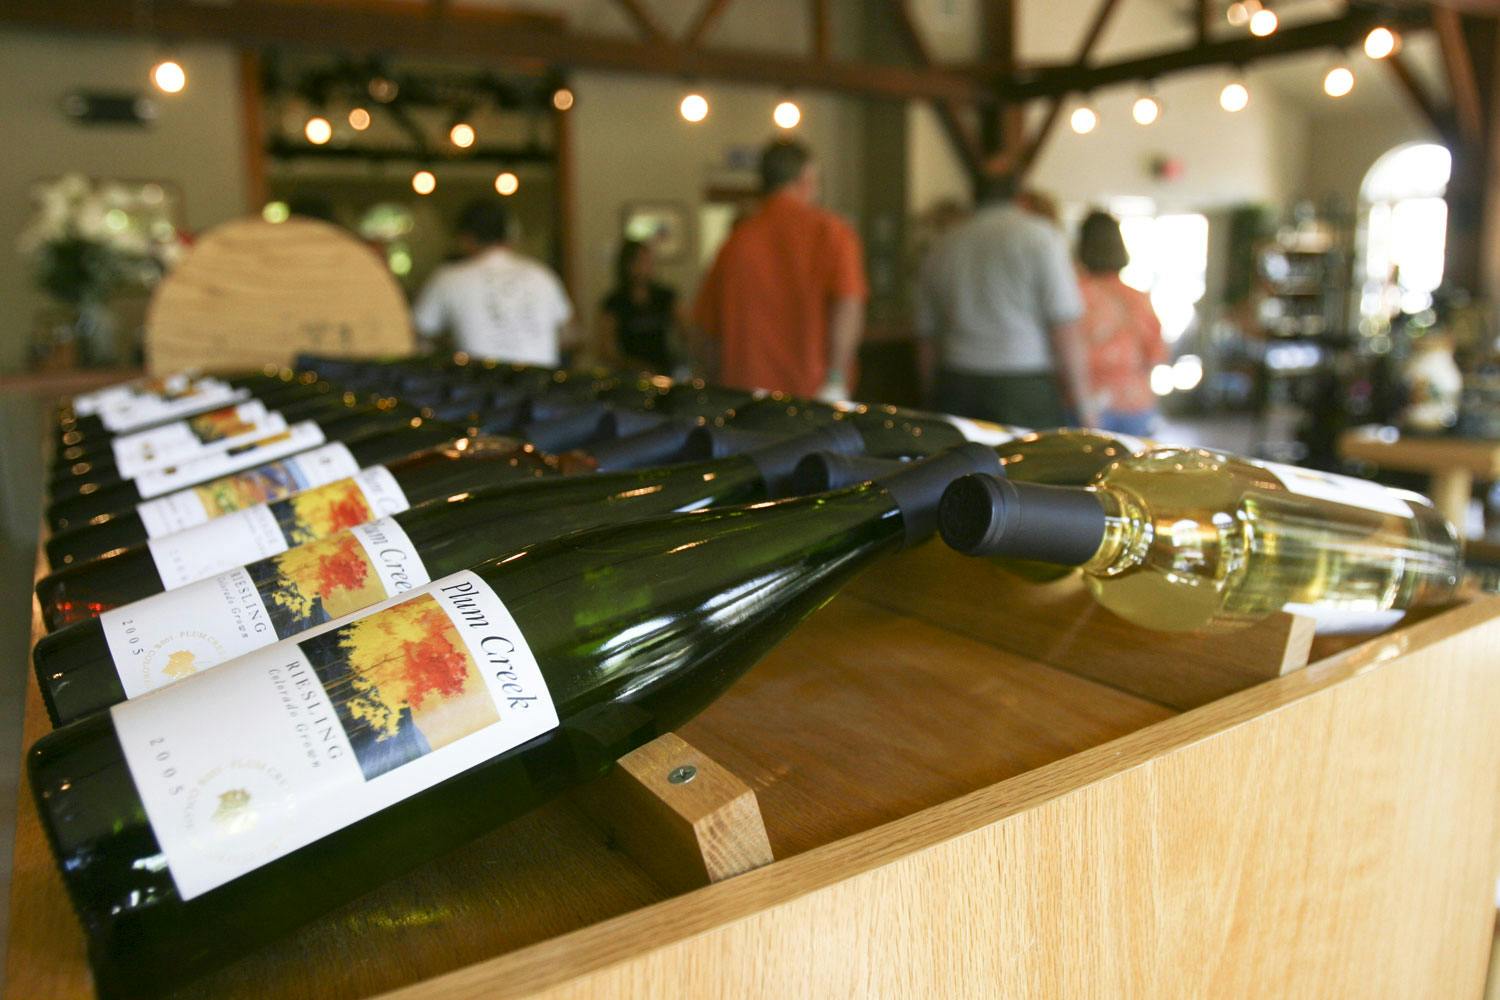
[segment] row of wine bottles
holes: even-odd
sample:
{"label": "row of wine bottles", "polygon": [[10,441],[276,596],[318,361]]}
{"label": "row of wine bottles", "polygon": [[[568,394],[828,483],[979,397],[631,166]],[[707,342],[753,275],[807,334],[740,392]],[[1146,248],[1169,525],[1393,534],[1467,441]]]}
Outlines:
{"label": "row of wine bottles", "polygon": [[[1156,628],[1239,625],[1278,608],[1386,614],[1451,594],[1458,567],[1453,533],[1421,498],[1354,481],[1086,431],[1027,432],[884,407],[836,407],[697,384],[425,359],[363,364],[317,360],[302,370],[209,380],[180,377],[77,399],[60,416],[50,575],[37,586],[48,634],[33,651],[37,677],[57,729],[29,751],[30,781],[102,983],[117,994],[153,995],[280,934],[606,770],[619,755],[688,720],[864,566],[938,531],[958,550],[1027,565],[1077,566],[1106,607]],[[277,414],[289,430],[310,419],[322,435],[314,445],[225,471],[244,423]],[[139,481],[171,471],[184,488],[145,496]],[[107,494],[108,509],[71,506]]]}

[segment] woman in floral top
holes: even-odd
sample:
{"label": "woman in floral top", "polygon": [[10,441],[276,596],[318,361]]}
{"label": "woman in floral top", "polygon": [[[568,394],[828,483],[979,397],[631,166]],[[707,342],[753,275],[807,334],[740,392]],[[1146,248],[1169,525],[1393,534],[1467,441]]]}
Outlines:
{"label": "woman in floral top", "polygon": [[1106,212],[1090,212],[1081,226],[1078,246],[1079,284],[1086,310],[1078,326],[1087,348],[1090,391],[1100,429],[1148,437],[1154,430],[1157,419],[1157,402],[1149,380],[1153,367],[1170,359],[1159,321],[1147,295],[1124,284],[1119,274],[1129,261],[1118,221]]}

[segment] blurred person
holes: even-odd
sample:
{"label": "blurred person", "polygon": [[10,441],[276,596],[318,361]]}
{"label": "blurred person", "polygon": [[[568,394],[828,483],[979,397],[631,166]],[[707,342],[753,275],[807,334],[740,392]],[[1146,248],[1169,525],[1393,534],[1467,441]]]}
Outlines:
{"label": "blurred person", "polygon": [[629,364],[660,373],[670,373],[673,368],[672,336],[677,326],[677,291],[655,278],[655,253],[649,243],[627,239],[621,245],[617,256],[615,288],[602,300],[600,319],[602,352],[610,365]]}
{"label": "blurred person", "polygon": [[776,390],[827,400],[845,399],[852,384],[852,369],[863,330],[867,288],[861,244],[851,227],[832,213],[816,206],[818,174],[809,150],[799,143],[778,139],[763,150],[760,166],[763,197],[756,211],[733,229],[700,288],[693,313],[696,325],[718,344],[720,382],[735,387]]}
{"label": "blurred person", "polygon": [[1125,284],[1119,276],[1129,259],[1118,220],[1107,213],[1094,210],[1081,223],[1077,251],[1080,287],[1085,311],[1078,330],[1087,350],[1089,395],[1097,415],[1095,427],[1119,433],[1150,437],[1158,422],[1157,398],[1150,385],[1150,373],[1156,365],[1169,363],[1170,358],[1158,318],[1147,295]]}
{"label": "blurred person", "polygon": [[923,262],[918,285],[916,324],[923,387],[938,408],[954,414],[1032,428],[1050,428],[1073,422],[1089,425],[1096,419],[1086,392],[1086,358],[1075,326],[1084,309],[1066,242],[1054,226],[1015,204],[1015,180],[1007,176],[987,180],[984,201],[973,217],[939,239]]}
{"label": "blurred person", "polygon": [[474,200],[461,211],[456,228],[464,260],[438,268],[417,299],[412,315],[419,335],[427,339],[451,332],[455,348],[477,358],[559,368],[562,348],[573,343],[572,307],[560,280],[549,268],[512,250],[513,224],[508,210],[495,200]]}

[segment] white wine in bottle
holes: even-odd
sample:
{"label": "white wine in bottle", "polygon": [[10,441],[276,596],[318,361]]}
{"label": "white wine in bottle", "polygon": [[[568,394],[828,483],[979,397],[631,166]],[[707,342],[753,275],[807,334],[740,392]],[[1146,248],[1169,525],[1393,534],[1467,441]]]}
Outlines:
{"label": "white wine in bottle", "polygon": [[1450,600],[1460,573],[1460,547],[1453,529],[1424,497],[1359,480],[1192,449],[1162,449],[1114,463],[1087,488],[1039,485],[971,475],[949,487],[940,510],[943,537],[954,548],[970,555],[1003,556],[1079,567],[1096,599],[1109,610],[1142,626],[1163,631],[1221,630],[1246,625],[1280,609],[1310,615],[1324,632],[1377,630],[1395,622],[1407,608]]}

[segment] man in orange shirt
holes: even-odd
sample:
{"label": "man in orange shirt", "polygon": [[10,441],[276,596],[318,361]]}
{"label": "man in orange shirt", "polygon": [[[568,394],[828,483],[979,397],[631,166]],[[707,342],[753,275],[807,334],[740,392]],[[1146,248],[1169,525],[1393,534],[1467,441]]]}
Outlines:
{"label": "man in orange shirt", "polygon": [[695,322],[719,344],[719,381],[730,386],[784,391],[831,401],[846,398],[856,351],[863,332],[865,302],[868,296],[860,243],[852,229],[834,214],[816,206],[817,171],[807,148],[792,141],[775,141],[762,152],[760,171],[764,196],[758,210],[734,228],[700,288],[694,312]]}

